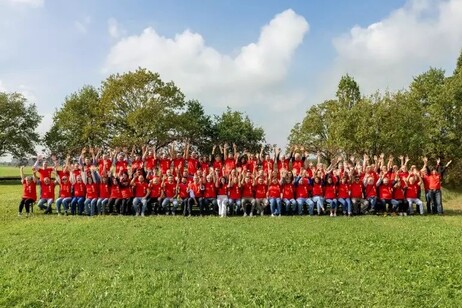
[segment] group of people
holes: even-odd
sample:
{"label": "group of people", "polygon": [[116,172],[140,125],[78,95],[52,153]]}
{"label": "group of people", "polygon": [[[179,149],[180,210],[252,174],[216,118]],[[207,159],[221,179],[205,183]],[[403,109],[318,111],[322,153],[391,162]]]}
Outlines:
{"label": "group of people", "polygon": [[[33,176],[24,176],[23,166],[20,171],[23,188],[23,194],[19,207],[19,216],[25,207],[27,217],[35,203],[46,214],[53,214],[53,204],[58,215],[100,215],[109,214],[143,216],[148,215],[198,215],[217,215],[224,217],[231,215],[253,216],[258,215],[325,215],[335,216],[342,214],[346,216],[365,214],[398,215],[402,216],[425,213],[425,206],[427,214],[443,214],[441,191],[442,177],[451,160],[443,166],[438,158],[434,167],[428,167],[428,158],[422,157],[423,167],[409,166],[409,157],[399,156],[399,166],[392,155],[386,159],[385,155],[354,157],[334,157],[328,165],[322,163],[320,155],[310,155],[302,146],[293,146],[287,156],[274,145],[271,149],[262,146],[259,153],[239,152],[235,144],[214,146],[209,156],[201,156],[186,144],[183,151],[178,151],[175,143],[161,150],[146,146],[137,150],[135,146],[130,153],[126,147],[106,151],[89,147],[83,148],[79,157],[72,161],[69,155],[61,165],[55,155],[51,155],[52,167],[45,160],[38,159],[32,169]],[[39,198],[37,203],[37,186]]]}

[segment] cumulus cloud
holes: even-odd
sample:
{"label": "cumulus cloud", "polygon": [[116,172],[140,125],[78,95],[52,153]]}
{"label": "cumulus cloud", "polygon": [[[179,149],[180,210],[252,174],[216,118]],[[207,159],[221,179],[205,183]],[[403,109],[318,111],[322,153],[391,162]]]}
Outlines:
{"label": "cumulus cloud", "polygon": [[[329,74],[329,78],[338,82],[340,75],[348,72],[355,77],[365,91],[373,91],[377,89],[397,89],[406,88],[413,76],[425,71],[431,66],[440,67],[447,69],[453,66],[462,47],[462,0],[409,0],[403,7],[394,11],[387,17],[366,27],[354,26],[349,32],[333,40],[333,44],[337,52],[337,56],[332,74]],[[333,73],[336,78],[331,78]]]}
{"label": "cumulus cloud", "polygon": [[36,7],[42,7],[44,4],[44,0],[0,0],[0,4],[3,3],[5,3],[11,5],[23,6]]}
{"label": "cumulus cloud", "polygon": [[[159,72],[164,80],[174,80],[187,95],[192,98],[198,98],[206,104],[223,106],[227,105],[235,107],[245,106],[251,103],[266,102],[265,98],[269,98],[275,89],[279,88],[284,84],[293,54],[302,41],[309,28],[308,22],[303,17],[288,9],[275,16],[269,23],[262,27],[258,40],[242,47],[236,56],[222,54],[212,47],[206,45],[204,38],[199,34],[188,29],[172,38],[162,36],[152,27],[146,28],[141,34],[124,37],[117,42],[111,49],[104,65],[104,72],[121,72],[135,69],[139,67],[145,67],[153,71]],[[109,33],[114,37],[119,32],[112,29],[110,24]],[[274,99],[269,103],[278,103]]]}

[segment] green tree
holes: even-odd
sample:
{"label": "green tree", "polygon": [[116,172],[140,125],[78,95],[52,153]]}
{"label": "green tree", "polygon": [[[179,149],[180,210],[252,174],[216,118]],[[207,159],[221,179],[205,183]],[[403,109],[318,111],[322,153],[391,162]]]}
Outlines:
{"label": "green tree", "polygon": [[186,111],[179,116],[180,118],[178,122],[180,123],[178,128],[179,132],[178,139],[183,141],[188,140],[191,144],[194,147],[201,153],[208,153],[212,150],[213,143],[216,139],[216,134],[212,126],[213,126],[211,117],[205,113],[203,106],[196,100],[187,101],[187,106]]}
{"label": "green tree", "polygon": [[160,75],[141,68],[133,72],[111,75],[103,82],[101,92],[101,104],[109,106],[110,120],[108,124],[113,145],[128,145],[151,144],[157,147],[163,147],[179,137],[179,128],[182,124],[179,116],[184,110],[185,104],[183,92],[171,82],[166,83],[161,80]]}
{"label": "green tree", "polygon": [[35,145],[39,142],[40,138],[36,130],[41,120],[41,116],[38,115],[35,104],[28,103],[26,98],[22,94],[16,93],[8,93],[0,92],[0,157],[9,154],[17,158],[21,158],[29,154],[35,153]]}
{"label": "green tree", "polygon": [[261,127],[257,127],[250,119],[247,115],[241,112],[232,110],[228,107],[226,111],[219,116],[215,116],[212,131],[214,134],[212,138],[215,144],[221,144],[226,143],[230,144],[235,143],[239,149],[246,149],[253,152],[259,151],[262,142],[265,142],[265,135],[264,131]]}
{"label": "green tree", "polygon": [[347,74],[341,77],[336,94],[338,100],[341,105],[342,106],[347,109],[351,109],[354,105],[360,101],[361,95],[359,87],[354,78]]}
{"label": "green tree", "polygon": [[84,86],[83,88],[65,98],[65,101],[62,107],[56,111],[53,117],[53,125],[46,134],[44,140],[46,145],[51,151],[59,154],[70,153],[77,153],[85,145],[100,146],[104,146],[110,143],[108,126],[107,124],[110,120],[107,105],[102,104],[98,91],[93,86]]}

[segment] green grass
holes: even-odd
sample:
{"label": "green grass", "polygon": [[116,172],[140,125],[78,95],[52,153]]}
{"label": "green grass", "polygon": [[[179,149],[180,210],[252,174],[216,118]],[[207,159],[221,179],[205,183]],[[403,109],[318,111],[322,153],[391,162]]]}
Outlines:
{"label": "green grass", "polygon": [[[0,166],[0,178],[5,177],[18,177],[20,176],[20,172],[19,167],[9,166]],[[32,166],[26,166],[24,169],[24,174],[27,175],[32,175]]]}
{"label": "green grass", "polygon": [[368,307],[374,306],[457,307],[462,306],[462,223],[461,208],[462,194],[447,192],[453,199],[447,201],[451,208],[447,216],[403,217],[329,217],[235,218],[221,219],[217,218],[149,217],[138,219],[134,217],[70,217],[46,216],[37,212],[32,218],[17,217],[17,205],[20,195],[20,185],[0,186],[0,306],[93,306],[103,307],[126,306],[303,306]]}

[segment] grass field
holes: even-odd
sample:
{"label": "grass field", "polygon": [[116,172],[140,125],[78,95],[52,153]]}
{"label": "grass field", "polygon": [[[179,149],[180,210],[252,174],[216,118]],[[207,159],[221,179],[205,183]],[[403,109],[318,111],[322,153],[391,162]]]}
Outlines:
{"label": "grass field", "polygon": [[405,307],[462,307],[462,211],[462,194],[444,191],[447,216],[403,217],[291,217],[219,218],[147,217],[143,219],[132,217],[71,217],[45,216],[37,210],[32,218],[16,217],[21,188],[18,184],[0,185],[0,306],[55,307],[90,306],[94,307],[135,306],[267,306]]}
{"label": "grass field", "polygon": [[[9,166],[0,166],[0,178],[5,177],[19,177],[20,173],[19,172],[19,167]],[[25,176],[26,175],[31,175],[32,173],[32,166],[26,166],[24,169]]]}

